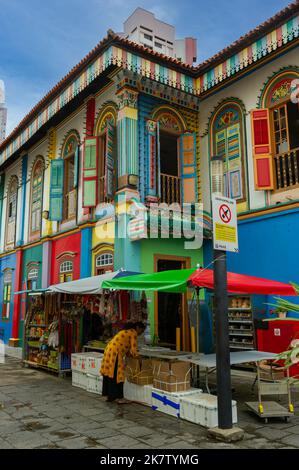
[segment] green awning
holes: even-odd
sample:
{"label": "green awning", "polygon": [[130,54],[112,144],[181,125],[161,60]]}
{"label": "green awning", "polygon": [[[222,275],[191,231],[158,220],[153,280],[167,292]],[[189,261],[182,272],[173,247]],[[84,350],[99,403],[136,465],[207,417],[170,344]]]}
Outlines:
{"label": "green awning", "polygon": [[102,285],[102,289],[130,290],[147,291],[155,291],[175,293],[183,293],[187,291],[187,281],[193,272],[194,274],[195,268],[191,269],[188,269],[165,271],[149,274],[142,274],[133,276],[117,278],[109,281],[104,281]]}

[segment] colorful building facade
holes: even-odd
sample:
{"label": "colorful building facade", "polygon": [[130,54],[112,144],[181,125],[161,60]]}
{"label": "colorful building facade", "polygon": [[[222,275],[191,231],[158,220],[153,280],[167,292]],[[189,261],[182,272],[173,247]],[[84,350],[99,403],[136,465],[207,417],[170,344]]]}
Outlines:
{"label": "colorful building facade", "polygon": [[[240,254],[229,256],[229,269],[289,281],[295,277],[295,248],[298,207],[299,153],[298,103],[293,106],[290,96],[296,94],[295,80],[299,78],[298,40],[299,30],[299,6],[294,4],[214,57],[197,67],[191,67],[119,37],[112,32],[38,103],[0,147],[0,307],[0,339],[15,346],[22,345],[22,327],[27,295],[15,293],[124,268],[136,272],[150,272],[209,264],[211,257],[211,239],[210,160],[213,155],[222,155],[225,162],[225,188],[227,195],[237,200],[239,218]],[[132,218],[134,207],[147,213],[150,203],[191,204],[203,202],[205,236],[203,248],[187,249],[184,238],[163,238],[161,231],[152,239],[139,220]],[[182,327],[182,348],[190,347],[188,296],[170,297],[157,294],[148,297],[152,334],[159,335],[162,343],[172,343],[167,324]],[[164,312],[172,309],[176,320],[166,317]],[[122,236],[129,226],[129,236]]]}

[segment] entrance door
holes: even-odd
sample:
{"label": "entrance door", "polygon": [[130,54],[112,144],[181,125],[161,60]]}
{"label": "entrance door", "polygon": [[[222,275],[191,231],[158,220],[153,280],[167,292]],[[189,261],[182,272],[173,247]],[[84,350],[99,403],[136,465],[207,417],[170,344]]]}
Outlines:
{"label": "entrance door", "polygon": [[[176,349],[176,328],[180,328],[181,334],[181,349],[185,350],[189,350],[190,335],[189,331],[187,309],[186,295],[173,293],[168,293],[158,292],[156,295],[156,333],[159,338],[159,345]],[[171,258],[163,259],[162,254],[160,258],[156,259],[156,272],[171,270],[184,269],[189,266],[188,259]]]}

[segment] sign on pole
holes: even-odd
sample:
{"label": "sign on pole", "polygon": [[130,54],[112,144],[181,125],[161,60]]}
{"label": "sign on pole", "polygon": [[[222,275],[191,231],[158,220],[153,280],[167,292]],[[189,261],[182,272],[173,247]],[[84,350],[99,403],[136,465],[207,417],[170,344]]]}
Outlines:
{"label": "sign on pole", "polygon": [[236,201],[222,196],[212,195],[212,204],[213,226],[213,233],[214,249],[218,250],[234,252],[239,252],[238,240],[237,217]]}

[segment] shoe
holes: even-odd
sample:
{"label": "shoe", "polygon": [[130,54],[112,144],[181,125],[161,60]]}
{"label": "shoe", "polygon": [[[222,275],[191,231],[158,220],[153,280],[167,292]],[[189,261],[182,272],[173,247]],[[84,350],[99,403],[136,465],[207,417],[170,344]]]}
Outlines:
{"label": "shoe", "polygon": [[117,402],[119,404],[128,404],[132,403],[132,402],[126,399],[122,398],[120,399],[118,399]]}

